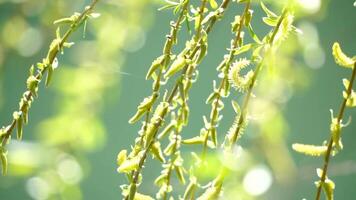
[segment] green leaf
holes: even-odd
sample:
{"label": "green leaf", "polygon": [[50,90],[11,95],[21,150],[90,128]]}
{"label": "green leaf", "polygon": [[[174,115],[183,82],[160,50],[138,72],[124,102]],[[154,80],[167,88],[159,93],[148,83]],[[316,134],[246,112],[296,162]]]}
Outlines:
{"label": "green leaf", "polygon": [[216,99],[219,97],[219,93],[217,91],[213,91],[215,92],[212,92],[209,96],[206,101],[206,104],[210,104]]}
{"label": "green leaf", "polygon": [[332,118],[331,124],[330,125],[330,129],[332,136],[334,145],[339,149],[342,149],[343,147],[341,140],[341,128],[342,128],[341,124],[337,118]]}
{"label": "green leaf", "polygon": [[23,131],[23,116],[21,111],[20,114],[20,115],[18,119],[16,120],[17,124],[17,139],[20,140],[22,139]]}
{"label": "green leaf", "polygon": [[219,197],[222,186],[220,185],[211,184],[211,186],[207,188],[203,194],[196,199],[199,200],[214,200],[219,198],[217,197]]}
{"label": "green leaf", "polygon": [[216,9],[218,6],[217,2],[214,0],[209,0],[210,6],[214,9]]}
{"label": "green leaf", "polygon": [[231,24],[232,28],[232,32],[237,32],[238,29],[240,25],[241,17],[242,16],[236,15],[233,22]]}
{"label": "green leaf", "polygon": [[175,166],[175,171],[179,180],[183,186],[184,185],[185,185],[184,170],[182,166]]}
{"label": "green leaf", "polygon": [[[325,175],[325,180],[323,184],[319,181],[315,182],[316,186],[319,187],[321,183],[324,191],[325,195],[327,199],[328,200],[332,200],[334,199],[334,195],[335,183],[326,176]],[[319,168],[317,168],[317,174],[319,178],[321,178],[323,173],[323,170]]]}
{"label": "green leaf", "polygon": [[8,163],[7,157],[6,153],[7,154],[6,150],[2,147],[0,147],[0,158],[2,166],[2,174],[4,177],[7,173],[7,169]]}
{"label": "green leaf", "polygon": [[203,59],[206,55],[207,53],[208,48],[208,44],[205,42],[203,42],[200,44],[200,48],[198,57],[196,61],[197,64],[199,64]]}
{"label": "green leaf", "polygon": [[201,19],[201,15],[198,15],[194,17],[195,20],[194,27],[196,31],[199,27],[200,19]]}
{"label": "green leaf", "polygon": [[245,26],[249,26],[252,18],[253,12],[253,10],[249,9],[246,14],[245,17],[244,24]]}
{"label": "green leaf", "polygon": [[[159,186],[159,187],[163,185],[161,184],[164,184],[166,180],[168,175],[165,173],[163,173],[155,179],[155,182],[154,180],[155,185]],[[162,172],[164,172],[163,170]]]}
{"label": "green leaf", "polygon": [[151,147],[151,152],[154,156],[156,158],[161,162],[164,163],[166,162],[161,149],[160,144],[159,142],[155,142]]}
{"label": "green leaf", "polygon": [[1,128],[0,129],[0,138],[7,133],[7,131],[5,127]]}
{"label": "green leaf", "polygon": [[62,18],[54,21],[53,24],[58,25],[66,24],[70,24],[73,23],[73,18],[69,17],[67,18]]}
{"label": "green leaf", "polygon": [[140,160],[140,157],[138,156],[135,157],[131,159],[128,159],[124,161],[121,164],[118,168],[117,171],[120,173],[129,173],[134,170],[138,169]]}
{"label": "green leaf", "polygon": [[252,45],[251,43],[249,44],[247,44],[240,47],[234,51],[234,55],[238,55],[248,51],[251,49]]}
{"label": "green leaf", "polygon": [[343,91],[343,97],[347,100],[346,102],[346,106],[351,107],[355,107],[356,105],[356,95],[355,91],[351,89],[351,93],[349,95],[347,92],[349,88],[350,82],[348,79],[343,79],[343,84],[345,88],[346,91]]}
{"label": "green leaf", "polygon": [[323,185],[323,187],[325,194],[327,198],[327,200],[333,200],[334,198],[334,194],[335,184],[332,180],[328,179],[327,179]]}
{"label": "green leaf", "polygon": [[332,47],[332,53],[334,57],[336,63],[341,66],[349,68],[353,68],[355,64],[356,60],[355,58],[351,58],[344,54],[339,44],[340,43],[335,42]]}
{"label": "green leaf", "polygon": [[52,79],[53,75],[53,70],[54,72],[52,65],[50,65],[49,67],[48,65],[47,75],[45,83],[45,86],[48,87]]}
{"label": "green leaf", "polygon": [[101,17],[100,16],[102,15],[99,13],[91,13],[87,16],[94,19]]}
{"label": "green leaf", "polygon": [[268,9],[262,1],[261,0],[261,4],[260,2],[262,8],[268,17],[273,17],[277,18],[278,16],[273,12]]}
{"label": "green leaf", "polygon": [[147,195],[142,194],[138,193],[136,193],[134,199],[135,200],[155,200],[153,198]]}
{"label": "green leaf", "polygon": [[313,145],[301,144],[296,143],[292,145],[293,150],[295,150],[297,152],[310,156],[321,156],[325,154],[327,150],[327,146],[317,146]]}
{"label": "green leaf", "polygon": [[188,139],[183,140],[182,143],[183,144],[203,144],[204,142],[204,138],[201,136],[195,136],[195,137]]}
{"label": "green leaf", "polygon": [[251,23],[248,27],[248,29],[249,33],[254,41],[259,44],[263,44],[262,43],[261,41],[255,33],[251,25]]}
{"label": "green leaf", "polygon": [[186,59],[184,57],[180,56],[178,56],[176,60],[175,59],[171,66],[165,74],[164,77],[167,78],[171,77],[172,76],[179,71],[183,69],[183,68],[187,63]]}
{"label": "green leaf", "polygon": [[214,147],[217,147],[217,142],[218,144],[217,137],[217,132],[215,127],[213,127],[210,129],[210,133],[212,141],[214,145]]}
{"label": "green leaf", "polygon": [[117,165],[119,166],[124,162],[126,161],[127,157],[127,150],[121,150],[117,156]]}
{"label": "green leaf", "polygon": [[159,134],[157,138],[158,138],[158,140],[162,139],[164,137],[174,129],[176,125],[176,121],[173,122],[172,122],[168,125],[167,125],[163,131]]}
{"label": "green leaf", "polygon": [[232,105],[234,110],[236,114],[241,114],[241,109],[239,105],[236,101],[232,100]]}
{"label": "green leaf", "polygon": [[197,187],[197,178],[193,176],[194,177],[190,177],[190,181],[184,193],[183,198],[184,199],[193,199],[196,187]]}
{"label": "green leaf", "polygon": [[144,99],[140,104],[137,109],[137,111],[133,117],[131,119],[130,117],[129,123],[132,124],[136,122],[151,108],[155,101],[158,96],[157,94],[154,94]]}
{"label": "green leaf", "polygon": [[148,80],[157,69],[162,66],[162,61],[164,60],[165,56],[163,55],[159,57],[152,62],[151,66],[148,71],[146,76],[146,80]]}
{"label": "green leaf", "polygon": [[40,80],[35,77],[35,76],[32,75],[28,77],[27,82],[27,89],[35,96],[37,96],[38,85],[40,81]]}
{"label": "green leaf", "polygon": [[275,27],[276,26],[278,22],[278,18],[268,17],[263,17],[262,19],[264,23],[270,26]]}

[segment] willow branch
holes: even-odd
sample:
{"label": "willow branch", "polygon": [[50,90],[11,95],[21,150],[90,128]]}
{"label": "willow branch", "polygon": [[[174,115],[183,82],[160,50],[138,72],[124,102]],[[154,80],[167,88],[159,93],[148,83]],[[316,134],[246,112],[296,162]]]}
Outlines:
{"label": "willow branch", "polygon": [[[327,148],[327,150],[324,157],[324,161],[322,174],[320,179],[320,183],[317,188],[316,198],[314,199],[319,200],[321,196],[321,192],[322,188],[325,183],[327,172],[330,160],[333,144],[334,142],[332,136],[331,136],[328,143]],[[347,97],[351,97],[349,96],[351,95],[354,82],[356,75],[356,61],[354,64],[352,73],[349,86],[348,87],[346,93],[347,91]],[[344,98],[340,106],[339,112],[337,118],[337,122],[340,124],[343,118],[348,98]]]}

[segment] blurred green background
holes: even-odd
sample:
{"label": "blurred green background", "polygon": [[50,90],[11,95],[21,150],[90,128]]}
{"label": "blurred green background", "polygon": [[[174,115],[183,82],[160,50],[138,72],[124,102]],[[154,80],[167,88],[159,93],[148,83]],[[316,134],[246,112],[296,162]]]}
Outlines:
{"label": "blurred green background", "polygon": [[[163,2],[159,0],[108,0],[99,3],[96,11],[102,14],[100,18],[89,21],[85,39],[80,28],[70,39],[76,44],[59,56],[59,67],[55,72],[53,84],[48,88],[41,86],[39,94],[30,111],[30,123],[25,127],[23,142],[12,140],[9,146],[9,176],[0,176],[0,200],[37,199],[121,199],[120,185],[126,182],[126,178],[116,172],[116,155],[122,148],[129,148],[137,134],[139,124],[132,126],[127,123],[141,100],[150,94],[151,83],[144,80],[149,64],[161,53],[165,36],[169,30],[169,21],[175,18],[170,10],[156,11]],[[291,144],[296,142],[319,144],[329,136],[330,109],[337,110],[341,102],[342,78],[349,77],[350,71],[336,66],[331,55],[331,47],[334,41],[338,41],[349,55],[356,55],[356,10],[351,0],[340,1],[298,0],[296,12],[296,26],[303,31],[303,35],[293,36],[283,45],[276,66],[285,69],[282,77],[286,79],[278,97],[265,105],[272,110],[271,119],[263,123],[252,123],[239,144],[247,152],[250,161],[247,168],[238,172],[242,181],[236,183],[236,191],[243,190],[246,194],[245,199],[313,199],[315,191],[313,182],[317,180],[315,169],[321,167],[322,159],[299,155],[291,150]],[[42,59],[55,32],[53,21],[81,10],[90,1],[30,0],[0,0],[0,125],[8,124],[24,89],[29,67]],[[212,81],[217,74],[215,69],[225,53],[231,37],[230,24],[236,14],[241,12],[242,7],[233,2],[222,21],[217,24],[209,39],[209,54],[201,65],[199,80],[193,87],[190,99],[191,113],[189,126],[183,132],[183,138],[196,135],[203,124],[201,116],[209,112],[210,106],[204,103],[212,88]],[[336,182],[335,198],[342,200],[352,199],[355,194],[356,174],[355,139],[356,123],[352,123],[343,132],[344,150],[332,159],[329,176]],[[150,167],[145,168],[144,182],[141,189],[144,193],[154,195],[158,188],[152,185],[154,178],[159,175],[156,161],[149,160]],[[257,185],[265,180],[254,179],[254,172],[259,169],[271,181],[261,193],[249,191],[248,185]],[[262,34],[267,31],[261,22],[262,12],[257,4],[253,7],[256,32]],[[261,80],[256,95],[261,98],[276,90],[268,81]],[[225,121],[220,125],[221,133],[227,130],[232,121],[233,113],[230,109],[230,104],[226,102],[227,110],[223,112]],[[176,52],[184,46],[183,42],[189,35],[183,29]],[[266,142],[264,132],[282,143]],[[280,2],[268,1],[274,11],[278,11]],[[355,112],[347,112],[346,116],[356,117]],[[287,64],[288,69],[280,65]]]}

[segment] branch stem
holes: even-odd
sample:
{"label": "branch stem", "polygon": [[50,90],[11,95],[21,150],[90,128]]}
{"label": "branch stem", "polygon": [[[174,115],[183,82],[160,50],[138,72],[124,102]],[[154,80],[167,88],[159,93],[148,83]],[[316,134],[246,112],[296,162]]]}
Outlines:
{"label": "branch stem", "polygon": [[[324,157],[324,161],[322,174],[320,179],[320,183],[317,188],[317,191],[315,200],[320,200],[322,187],[325,182],[328,168],[330,160],[333,144],[334,142],[332,136],[331,136],[328,143],[327,148],[327,150]],[[354,64],[352,73],[349,86],[348,87],[346,93],[347,91],[347,98],[344,98],[340,106],[339,112],[337,118],[337,122],[340,123],[342,121],[346,107],[348,97],[351,95],[354,82],[356,75],[356,61]]]}

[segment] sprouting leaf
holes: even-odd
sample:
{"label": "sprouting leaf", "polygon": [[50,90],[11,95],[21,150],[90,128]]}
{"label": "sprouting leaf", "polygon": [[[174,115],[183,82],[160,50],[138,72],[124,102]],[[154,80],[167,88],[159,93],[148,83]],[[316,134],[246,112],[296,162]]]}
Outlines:
{"label": "sprouting leaf", "polygon": [[264,23],[270,26],[275,27],[276,26],[278,22],[278,18],[268,17],[263,17],[262,19]]}
{"label": "sprouting leaf", "polygon": [[346,90],[349,88],[350,82],[348,79],[343,79],[343,84]]}
{"label": "sprouting leaf", "polygon": [[23,129],[23,116],[21,111],[17,112],[19,111],[15,111],[13,114],[13,118],[16,122],[17,126],[17,139],[20,140],[22,139]]}
{"label": "sprouting leaf", "polygon": [[121,150],[117,156],[117,165],[119,166],[124,162],[126,161],[127,157],[127,150]]}
{"label": "sprouting leaf", "polygon": [[62,18],[54,21],[54,24],[60,24],[58,25],[67,24],[71,24],[77,21],[79,17],[81,14],[76,12],[71,16],[66,18]]}
{"label": "sprouting leaf", "polygon": [[135,157],[130,159],[125,160],[118,168],[117,171],[120,173],[129,173],[134,170],[135,170],[139,167],[140,157],[138,156]]}
{"label": "sprouting leaf", "polygon": [[356,60],[355,58],[351,58],[344,54],[338,42],[335,42],[332,47],[332,53],[334,57],[336,63],[341,66],[349,68],[353,68],[354,64],[355,64]]}
{"label": "sprouting leaf", "polygon": [[73,18],[69,17],[67,18],[62,18],[54,21],[53,24],[60,24],[58,25],[63,24],[69,24],[73,23]]}
{"label": "sprouting leaf", "polygon": [[167,174],[167,173],[164,173],[165,171],[166,172],[166,170],[161,171],[163,172],[162,174],[161,172],[160,176],[157,177],[154,182],[155,184],[156,185],[160,187],[166,180],[168,175]]}
{"label": "sprouting leaf", "polygon": [[335,184],[332,180],[328,179],[327,179],[323,185],[323,188],[325,193],[327,197],[327,200],[333,200],[334,198],[334,194]]}
{"label": "sprouting leaf", "polygon": [[32,75],[28,77],[27,82],[27,89],[35,96],[37,96],[38,85],[40,81],[41,80],[37,79],[34,75]]}
{"label": "sprouting leaf", "polygon": [[90,13],[88,16],[91,18],[95,19],[100,17],[102,15],[99,13]]}
{"label": "sprouting leaf", "polygon": [[241,114],[241,109],[239,105],[236,101],[233,100],[232,103],[233,108],[236,114]]}
{"label": "sprouting leaf", "polygon": [[190,176],[190,181],[184,193],[183,198],[184,199],[192,199],[194,195],[194,192],[197,186],[197,178],[193,176],[191,178]]}
{"label": "sprouting leaf", "polygon": [[210,129],[210,133],[212,141],[214,145],[214,147],[216,147],[218,142],[217,139],[217,132],[215,127],[213,127]]}
{"label": "sprouting leaf", "polygon": [[238,29],[240,25],[241,20],[241,16],[237,15],[236,15],[233,22],[231,24],[232,28],[232,32],[237,32]]}
{"label": "sprouting leaf", "polygon": [[249,26],[252,18],[253,12],[253,10],[249,9],[246,14],[245,17],[244,24],[245,26]]}
{"label": "sprouting leaf", "polygon": [[159,134],[157,138],[158,138],[158,140],[162,139],[164,137],[174,129],[176,125],[176,121],[174,120],[172,120],[170,124],[166,126],[164,130]]}
{"label": "sprouting leaf", "polygon": [[170,155],[175,151],[176,145],[175,141],[171,140],[170,142],[164,150],[164,154],[168,156]]}
{"label": "sprouting leaf", "polygon": [[207,188],[203,194],[196,199],[199,200],[214,200],[219,198],[217,197],[219,197],[222,186],[221,185],[215,186],[215,184],[212,184],[211,186]]}
{"label": "sprouting leaf", "polygon": [[152,153],[154,156],[155,157],[161,162],[164,163],[166,162],[161,149],[160,144],[159,142],[155,142],[151,147],[151,149],[150,149]]}
{"label": "sprouting leaf", "polygon": [[248,26],[248,29],[249,33],[254,41],[259,44],[263,44],[262,43],[261,41],[255,33],[250,23]]}
{"label": "sprouting leaf", "polygon": [[210,6],[214,9],[216,9],[218,6],[217,2],[214,0],[209,0]]}
{"label": "sprouting leaf", "polygon": [[[325,175],[325,180],[323,184],[322,184],[320,180],[316,182],[315,183],[316,186],[319,187],[321,183],[322,185],[322,187],[324,191],[325,195],[327,199],[328,200],[332,200],[334,199],[334,195],[335,183],[326,176]],[[319,168],[317,168],[317,174],[319,178],[321,178],[323,173],[323,170]]]}
{"label": "sprouting leaf", "polygon": [[63,45],[63,47],[69,48],[73,46],[75,43],[73,42],[64,42]]}
{"label": "sprouting leaf", "polygon": [[46,87],[48,87],[52,79],[53,74],[53,70],[54,71],[52,66],[50,66],[52,65],[48,66],[47,75],[45,83]]}
{"label": "sprouting leaf", "polygon": [[179,180],[183,186],[184,185],[185,185],[184,170],[182,166],[175,166],[175,171]]}
{"label": "sprouting leaf", "polygon": [[28,121],[28,113],[29,105],[28,101],[25,100],[25,98],[21,98],[19,105],[21,109],[22,107],[23,109],[22,108],[23,120],[26,125]]}
{"label": "sprouting leaf", "polygon": [[189,34],[190,32],[191,34],[191,30],[189,18],[186,16],[184,21],[185,21],[186,26]]}
{"label": "sprouting leaf", "polygon": [[292,145],[293,150],[300,153],[311,156],[320,156],[325,154],[327,150],[327,146],[317,146],[313,145],[301,144],[296,143]]}
{"label": "sprouting leaf", "polygon": [[240,47],[234,51],[234,55],[238,55],[243,53],[246,52],[251,49],[252,45],[253,44],[247,44],[245,45],[244,45]]}
{"label": "sprouting leaf", "polygon": [[343,147],[341,140],[341,131],[342,125],[338,119],[339,118],[336,118],[332,117],[330,126],[330,130],[332,135],[334,145],[339,149],[342,149]]}
{"label": "sprouting leaf", "polygon": [[187,61],[184,57],[180,56],[178,56],[176,60],[175,59],[171,66],[165,74],[164,77],[167,78],[171,77],[172,76],[179,71],[186,65]]}
{"label": "sprouting leaf", "polygon": [[230,93],[230,91],[231,85],[228,79],[223,79],[222,86],[223,84],[222,90],[221,88],[220,95],[223,97],[228,97]]}
{"label": "sprouting leaf", "polygon": [[200,48],[198,57],[196,61],[197,64],[199,64],[203,59],[206,55],[207,53],[208,48],[208,44],[207,42],[203,42],[200,44]]}
{"label": "sprouting leaf", "polygon": [[0,147],[0,158],[2,166],[2,175],[4,175],[4,177],[7,173],[7,168],[8,164],[7,157],[6,153],[7,154],[6,150],[2,147]]}
{"label": "sprouting leaf", "polygon": [[155,200],[153,198],[147,195],[141,194],[136,192],[134,199],[135,200]]}
{"label": "sprouting leaf", "polygon": [[350,95],[348,95],[346,91],[343,91],[343,96],[346,100],[347,98],[346,105],[346,106],[351,107],[355,107],[356,105],[356,95],[355,91],[352,90]]}
{"label": "sprouting leaf", "polygon": [[351,93],[349,95],[347,92],[349,88],[350,82],[348,79],[343,79],[343,84],[345,88],[346,91],[343,91],[343,97],[347,100],[346,102],[346,106],[351,107],[355,107],[356,105],[356,95],[355,91],[351,89]]}
{"label": "sprouting leaf", "polygon": [[163,61],[165,56],[163,55],[159,57],[152,62],[151,66],[148,71],[146,76],[146,80],[147,80],[152,76],[153,72],[155,72],[158,68],[162,66],[162,61]]}
{"label": "sprouting leaf", "polygon": [[195,137],[188,139],[183,140],[182,143],[183,144],[203,144],[204,142],[204,138],[201,136],[195,136]]}
{"label": "sprouting leaf", "polygon": [[129,123],[132,124],[136,122],[145,114],[147,110],[149,110],[155,101],[158,96],[157,94],[154,94],[144,99],[140,104],[137,109],[137,111],[133,117],[129,120]]}
{"label": "sprouting leaf", "polygon": [[277,18],[279,17],[273,12],[268,9],[262,1],[261,0],[261,4],[260,2],[262,8],[268,17],[272,17]]}
{"label": "sprouting leaf", "polygon": [[1,127],[3,128],[0,128],[0,138],[7,133],[7,131],[5,127]]}
{"label": "sprouting leaf", "polygon": [[165,10],[163,9],[168,9],[176,7],[175,5],[167,5],[163,6],[159,8],[158,7],[158,11]]}
{"label": "sprouting leaf", "polygon": [[199,27],[201,19],[201,15],[197,15],[197,17],[196,15],[194,19],[195,19],[194,23],[195,21],[194,26],[195,30],[197,30]]}

